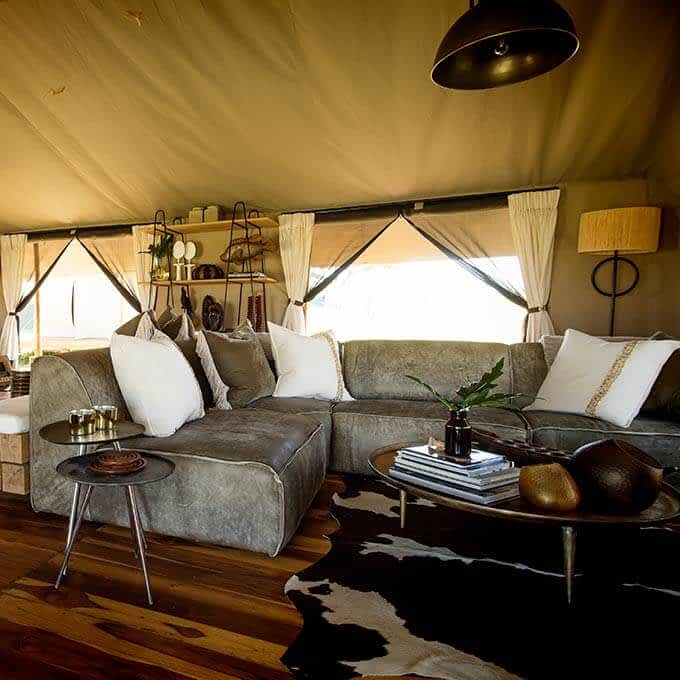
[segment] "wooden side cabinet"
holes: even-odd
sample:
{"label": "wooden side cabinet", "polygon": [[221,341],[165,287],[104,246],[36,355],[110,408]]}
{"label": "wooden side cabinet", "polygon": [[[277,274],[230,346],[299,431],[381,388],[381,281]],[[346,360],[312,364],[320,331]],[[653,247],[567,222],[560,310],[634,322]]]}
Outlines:
{"label": "wooden side cabinet", "polygon": [[22,495],[30,493],[30,468],[29,464],[30,456],[29,437],[28,433],[18,434],[0,434],[0,487],[3,492]]}

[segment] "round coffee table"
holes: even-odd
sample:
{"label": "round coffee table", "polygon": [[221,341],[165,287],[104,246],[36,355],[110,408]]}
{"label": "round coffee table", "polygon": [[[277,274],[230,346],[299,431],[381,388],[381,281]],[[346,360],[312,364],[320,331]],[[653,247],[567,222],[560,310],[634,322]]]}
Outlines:
{"label": "round coffee table", "polygon": [[79,493],[81,485],[86,487],[83,501],[72,508],[69,526],[73,525],[73,532],[68,536],[63,562],[55,584],[55,589],[58,589],[66,572],[70,555],[75,544],[82,521],[89,504],[94,487],[125,487],[129,519],[135,553],[140,562],[144,578],[148,604],[153,604],[145,556],[147,546],[138,508],[135,490],[135,486],[161,481],[174,472],[175,464],[171,461],[160,456],[144,452],[137,452],[146,460],[146,465],[143,469],[124,474],[102,474],[91,469],[90,465],[102,451],[92,454],[87,454],[66,459],[57,466],[57,472],[67,479],[74,482]]}
{"label": "round coffee table", "polygon": [[397,450],[414,444],[399,444],[378,449],[370,455],[369,464],[378,476],[400,491],[400,511],[401,527],[405,529],[406,515],[406,503],[408,495],[426,499],[436,504],[457,510],[500,519],[553,525],[561,527],[563,548],[567,598],[568,602],[572,601],[576,532],[578,527],[593,526],[640,526],[661,524],[680,517],[680,492],[665,483],[654,505],[639,513],[615,515],[604,515],[585,510],[562,514],[543,512],[520,498],[507,501],[491,506],[487,506],[449,496],[391,477],[388,470],[393,466]]}
{"label": "round coffee table", "polygon": [[[77,455],[87,455],[89,445],[98,448],[109,444],[116,450],[121,450],[120,441],[144,435],[145,426],[132,422],[119,420],[111,430],[98,430],[91,434],[81,435],[75,435],[71,434],[69,422],[63,421],[58,421],[40,428],[39,435],[42,439],[56,445],[77,446]],[[67,545],[72,537],[76,512],[79,503],[80,487],[76,484],[73,495],[67,538]]]}

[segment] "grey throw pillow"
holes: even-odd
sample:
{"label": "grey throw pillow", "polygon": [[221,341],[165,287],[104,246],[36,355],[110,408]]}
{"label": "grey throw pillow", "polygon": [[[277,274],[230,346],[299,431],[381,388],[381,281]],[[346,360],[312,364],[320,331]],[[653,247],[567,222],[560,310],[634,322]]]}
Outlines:
{"label": "grey throw pillow", "polygon": [[[276,381],[262,346],[249,324],[243,324],[230,334],[207,331],[202,332],[210,357],[199,351],[203,367],[211,385],[217,408],[243,407],[258,399],[272,395],[275,389]],[[212,385],[219,380],[222,384]],[[199,336],[198,343],[202,341]]]}
{"label": "grey throw pillow", "polygon": [[154,312],[152,311],[146,311],[137,315],[123,324],[113,332],[119,335],[130,336],[135,336],[140,322],[145,315],[148,315],[154,326],[158,327]]}
{"label": "grey throw pillow", "polygon": [[161,325],[159,327],[161,331],[177,342],[189,340],[195,336],[195,327],[191,318],[185,311],[171,318]]}
{"label": "grey throw pillow", "polygon": [[199,357],[196,351],[196,338],[182,341],[175,341],[184,356],[190,365],[194,373],[202,393],[205,409],[214,406],[214,399],[211,388]]}

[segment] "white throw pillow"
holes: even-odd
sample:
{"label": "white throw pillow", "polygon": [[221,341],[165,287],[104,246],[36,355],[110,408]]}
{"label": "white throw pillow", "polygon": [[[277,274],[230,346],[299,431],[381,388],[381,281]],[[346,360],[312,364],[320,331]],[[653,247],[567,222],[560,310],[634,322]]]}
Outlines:
{"label": "white throw pillow", "polygon": [[145,340],[151,340],[157,330],[157,328],[153,320],[151,313],[147,311],[141,315],[134,337]]}
{"label": "white throw pillow", "polygon": [[340,401],[353,400],[345,386],[337,341],[330,331],[308,336],[302,335],[278,325],[268,322],[273,355],[277,373],[277,382],[273,397],[304,397]]}
{"label": "white throw pillow", "polygon": [[116,378],[133,421],[144,425],[146,435],[158,437],[169,437],[185,423],[205,416],[201,391],[191,366],[175,343],[157,329],[150,340],[114,334],[111,340],[111,357]]}
{"label": "white throw pillow", "polygon": [[633,340],[625,342],[611,342],[569,329],[538,393],[536,401],[524,409],[575,413],[608,421],[622,427],[629,427],[644,403],[666,361],[680,346],[680,342],[663,340]]}

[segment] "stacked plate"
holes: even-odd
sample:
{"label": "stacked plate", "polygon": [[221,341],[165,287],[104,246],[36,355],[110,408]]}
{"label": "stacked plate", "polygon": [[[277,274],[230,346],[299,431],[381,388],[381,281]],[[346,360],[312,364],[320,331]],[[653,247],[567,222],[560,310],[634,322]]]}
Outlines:
{"label": "stacked plate", "polygon": [[98,455],[90,464],[90,468],[96,473],[101,474],[117,475],[128,474],[139,471],[147,465],[146,461],[138,452],[132,451],[108,451]]}

